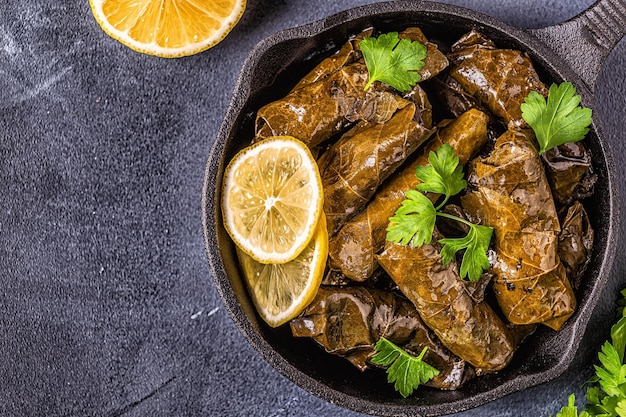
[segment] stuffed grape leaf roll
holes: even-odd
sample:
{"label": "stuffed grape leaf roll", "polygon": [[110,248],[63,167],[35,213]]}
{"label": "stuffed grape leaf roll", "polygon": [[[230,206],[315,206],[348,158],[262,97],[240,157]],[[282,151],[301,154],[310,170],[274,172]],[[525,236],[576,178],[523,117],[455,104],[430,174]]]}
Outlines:
{"label": "stuffed grape leaf roll", "polygon": [[427,50],[427,54],[424,60],[424,67],[417,72],[421,75],[420,82],[434,77],[448,67],[449,63],[448,58],[441,52],[436,44],[429,41],[420,28],[416,27],[410,27],[397,34],[400,39],[406,38],[412,41],[416,41],[426,46]]}
{"label": "stuffed grape leaf roll", "polygon": [[286,135],[294,137],[313,147],[345,129],[351,123],[344,117],[352,109],[356,100],[364,100],[366,95],[364,88],[367,82],[368,76],[365,64],[358,62],[343,67],[326,77],[292,91],[283,98],[269,103],[258,110],[256,121],[256,132],[255,141],[274,136]]}
{"label": "stuffed grape leaf roll", "polygon": [[592,250],[594,239],[594,231],[592,227],[588,216],[584,207],[580,201],[575,201],[572,205],[562,210],[561,232],[559,236],[558,252],[567,274],[574,287],[577,288],[591,257]]}
{"label": "stuffed grape leaf roll", "polygon": [[417,83],[409,92],[403,95],[404,98],[412,102],[416,105],[416,115],[415,120],[429,129],[433,127],[433,117],[432,106],[426,92]]}
{"label": "stuffed grape leaf roll", "polygon": [[390,218],[400,206],[405,197],[404,191],[415,188],[419,182],[415,174],[415,167],[428,164],[428,155],[444,143],[449,143],[455,150],[461,165],[465,164],[486,142],[488,117],[485,113],[472,109],[447,124],[437,131],[415,160],[382,187],[364,209],[343,225],[337,234],[331,238],[329,245],[330,267],[339,270],[350,279],[361,282],[370,277],[378,265],[374,255],[381,251],[385,245],[386,231]]}
{"label": "stuffed grape leaf roll", "polygon": [[470,164],[468,182],[472,191],[461,198],[462,206],[472,222],[493,227],[495,240],[493,247],[496,255],[490,270],[494,274],[493,289],[499,304],[508,321],[515,324],[542,323],[556,330],[573,314],[576,306],[575,296],[558,253],[558,241],[560,226],[554,202],[541,160],[531,140],[533,135],[529,130],[521,131],[508,130],[497,139],[494,150],[486,157],[474,159]]}
{"label": "stuffed grape leaf roll", "polygon": [[[397,96],[392,88],[381,83],[375,83],[373,87],[364,92],[368,79],[367,68],[358,51],[358,43],[361,38],[368,35],[366,31],[344,46],[337,55],[324,61],[291,90],[285,97],[267,104],[258,110],[255,125],[255,142],[271,136],[284,135],[294,136],[312,148],[346,129],[353,122],[360,120],[383,123],[394,113],[388,109],[394,105]],[[427,55],[424,61],[425,65],[419,72],[423,80],[433,77],[448,66],[448,61],[445,55],[440,52],[436,44],[429,42],[419,28],[409,28],[398,35],[423,43],[427,48]],[[372,111],[373,104],[377,110]]]}
{"label": "stuffed grape leaf roll", "polygon": [[[437,247],[433,244],[427,244],[417,247],[387,242],[384,250],[376,259],[398,286],[400,290],[415,306],[425,324],[431,329],[448,349],[475,367],[477,374],[496,371],[505,367],[511,359],[516,347],[516,341],[505,324],[486,302],[475,302],[466,290],[464,282],[460,279],[457,265],[454,261],[444,266]],[[435,242],[440,237],[437,230],[432,237]]]}
{"label": "stuffed grape leaf roll", "polygon": [[426,385],[443,389],[456,389],[474,375],[473,369],[464,361],[445,348],[425,325],[412,304],[404,298],[391,292],[356,286],[353,287],[337,288],[321,287],[312,303],[297,317],[290,322],[292,334],[297,337],[311,337],[330,353],[344,357],[359,369],[364,370],[370,366],[368,362],[375,352],[374,347],[379,338],[384,337],[415,355],[419,354],[424,347],[428,348],[423,360],[439,370],[440,374],[429,381]]}
{"label": "stuffed grape leaf roll", "polygon": [[579,200],[588,197],[593,194],[595,184],[597,180],[597,176],[593,171],[591,156],[583,142],[570,142],[548,150],[542,155],[542,159],[546,168],[546,172],[555,200],[562,204],[569,204],[574,200]]}
{"label": "stuffed grape leaf roll", "polygon": [[329,149],[321,156],[318,162],[321,175],[324,194],[324,211],[327,219],[329,235],[333,234],[351,217],[369,201],[383,181],[413,152],[431,135],[432,131],[417,123],[414,119],[416,107],[411,103],[395,113],[391,119],[385,123],[375,123],[361,122],[347,132]]}
{"label": "stuffed grape leaf roll", "polygon": [[499,49],[488,39],[476,31],[471,31],[452,45],[452,52],[449,57],[453,64],[449,72],[450,76],[458,82],[463,89],[482,103],[496,116],[500,117],[511,127],[525,127],[527,123],[523,120],[520,106],[531,91],[535,91],[547,97],[548,91],[540,79],[528,55],[521,51],[509,49]]}
{"label": "stuffed grape leaf roll", "polygon": [[318,64],[298,82],[292,91],[322,79],[335,72],[341,68],[360,59],[362,56],[357,46],[359,41],[366,37],[371,36],[374,28],[370,28],[352,37],[334,54],[324,59]]}
{"label": "stuffed grape leaf roll", "polygon": [[459,116],[470,109],[475,108],[485,111],[484,106],[473,96],[464,90],[460,84],[453,78],[448,73],[443,76],[433,79],[434,90],[436,97],[442,104],[438,109],[439,112],[443,113],[443,117],[454,118]]}

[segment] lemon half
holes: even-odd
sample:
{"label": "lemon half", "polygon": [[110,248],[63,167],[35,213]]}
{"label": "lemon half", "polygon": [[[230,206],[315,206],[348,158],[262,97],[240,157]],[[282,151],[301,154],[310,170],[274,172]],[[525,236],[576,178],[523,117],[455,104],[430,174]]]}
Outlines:
{"label": "lemon half", "polygon": [[246,0],[89,0],[93,15],[105,33],[132,49],[146,54],[169,58],[192,55],[205,50],[217,44],[230,32],[243,15],[246,5]]}

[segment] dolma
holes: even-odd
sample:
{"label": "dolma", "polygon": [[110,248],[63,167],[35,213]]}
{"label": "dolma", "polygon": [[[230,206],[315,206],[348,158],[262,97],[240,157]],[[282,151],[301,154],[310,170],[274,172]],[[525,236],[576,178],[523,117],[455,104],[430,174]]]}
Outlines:
{"label": "dolma", "polygon": [[491,42],[476,31],[472,31],[452,45],[452,52],[449,57],[453,64],[449,71],[450,76],[458,82],[463,89],[483,104],[496,116],[500,117],[511,127],[527,127],[526,122],[522,119],[521,105],[531,91],[535,91],[547,97],[548,90],[541,81],[528,55],[522,51],[507,49],[498,49]]}
{"label": "dolma", "polygon": [[[379,85],[368,90],[364,97],[355,99],[347,110],[344,116],[349,122],[353,122],[364,121],[372,123],[384,123],[390,120],[397,110],[405,107],[412,102],[396,94],[389,91],[382,90],[383,86]],[[416,116],[413,117],[417,120]]]}
{"label": "dolma", "polygon": [[579,285],[581,279],[590,260],[591,256],[594,239],[594,232],[587,214],[581,202],[575,200],[572,205],[562,210],[561,230],[558,241],[558,254],[565,268],[567,276],[576,289]]}
{"label": "dolma", "polygon": [[304,86],[320,80],[335,72],[341,68],[356,61],[362,57],[361,53],[357,47],[359,41],[365,37],[371,36],[373,29],[369,28],[355,36],[351,37],[341,48],[341,49],[329,57],[325,58],[300,80],[292,90],[296,90]]}
{"label": "dolma", "polygon": [[363,63],[358,62],[342,67],[337,71],[324,78],[292,91],[283,98],[267,104],[257,111],[254,142],[273,136],[285,135],[292,136],[306,143],[309,147],[313,147],[345,129],[351,123],[344,117],[353,107],[356,100],[364,100],[366,95],[364,89],[368,78],[367,69]]}
{"label": "dolma", "polygon": [[[449,350],[475,367],[477,374],[497,371],[505,367],[511,359],[515,350],[515,340],[504,323],[486,302],[475,302],[466,290],[464,282],[460,279],[457,265],[455,260],[444,266],[438,249],[432,243],[416,247],[387,242],[384,250],[376,259],[398,286],[400,290],[414,305],[423,321]],[[441,238],[435,230],[433,242]]]}
{"label": "dolma", "polygon": [[426,58],[424,60],[424,65],[418,72],[421,77],[419,83],[434,77],[448,67],[449,63],[448,58],[441,52],[436,44],[429,41],[419,27],[410,27],[397,34],[400,39],[406,38],[412,41],[416,41],[426,46],[427,50]]}
{"label": "dolma", "polygon": [[[319,74],[315,71],[303,84],[299,85],[283,98],[267,104],[258,110],[255,125],[255,142],[271,136],[284,135],[294,136],[312,148],[347,128],[352,121],[361,120],[383,123],[393,114],[394,110],[390,110],[396,103],[396,94],[379,94],[383,92],[392,93],[392,88],[381,83],[376,83],[367,92],[363,90],[368,80],[367,67],[362,59],[347,65],[340,60],[328,68],[324,65]],[[433,76],[448,66],[448,61],[435,44],[429,42],[418,28],[409,28],[398,36],[419,40],[426,45],[428,51],[424,66],[419,72],[424,80]],[[336,66],[340,66],[335,72],[331,70]],[[325,71],[330,73],[324,76]]]}
{"label": "dolma", "polygon": [[576,306],[575,296],[558,253],[558,239],[560,228],[558,216],[541,160],[531,141],[532,134],[529,130],[521,131],[509,130],[498,138],[493,151],[487,157],[474,159],[469,166],[468,183],[472,191],[461,197],[462,206],[472,222],[494,227],[494,246],[495,256],[490,271],[494,274],[493,287],[499,305],[508,321],[515,324],[542,323],[556,330],[572,315]]}
{"label": "dolma", "polygon": [[[292,91],[297,89],[305,85],[310,84],[324,78],[333,73],[342,67],[362,59],[362,55],[359,48],[359,42],[364,38],[373,36],[373,28],[368,28],[357,35],[350,38],[342,47],[339,51],[323,60],[298,82]],[[405,30],[399,33],[399,38],[408,38],[414,41],[418,41],[427,47],[427,56],[424,60],[425,66],[417,72],[421,75],[421,81],[432,78],[448,66],[448,61],[446,56],[439,50],[437,45],[429,41],[419,28],[413,27]]]}
{"label": "dolma", "polygon": [[474,54],[480,49],[484,49],[493,50],[498,48],[495,43],[480,32],[476,30],[471,30],[462,36],[455,42],[451,46],[451,50],[448,56],[449,60],[454,64],[461,62],[466,59],[473,58]]}
{"label": "dolma", "polygon": [[474,374],[472,368],[442,345],[425,325],[412,304],[402,297],[391,292],[355,286],[356,287],[334,288],[321,287],[312,303],[304,310],[302,314],[290,322],[292,334],[297,337],[311,337],[330,353],[346,358],[360,370],[366,370],[369,366],[368,360],[375,354],[374,347],[379,338],[384,337],[413,354],[418,355],[424,347],[428,348],[423,361],[439,370],[440,374],[425,384],[442,389],[456,389]]}
{"label": "dolma", "polygon": [[480,102],[473,96],[466,92],[458,82],[448,74],[435,78],[433,82],[435,94],[442,105],[439,109],[440,112],[444,113],[443,117],[451,117],[455,118],[472,108],[476,108],[484,112],[485,110]]}
{"label": "dolma", "polygon": [[[388,220],[400,206],[405,197],[404,191],[415,188],[419,182],[415,175],[416,166],[428,165],[428,155],[444,143],[450,143],[463,166],[482,146],[486,140],[488,117],[482,112],[472,109],[438,130],[415,160],[381,188],[366,207],[343,226],[335,236],[331,237],[329,244],[330,267],[339,270],[352,280],[361,282],[366,280],[378,266],[374,255],[383,249],[385,243]],[[434,200],[438,196],[431,196]]]}
{"label": "dolma", "polygon": [[328,150],[318,160],[324,194],[324,211],[327,219],[329,235],[334,234],[346,220],[350,218],[369,201],[380,184],[422,143],[430,136],[431,131],[414,121],[415,105],[411,103],[397,112],[387,123],[375,123],[361,122],[347,132]]}
{"label": "dolma", "polygon": [[433,127],[433,115],[431,103],[425,91],[421,88],[419,84],[416,84],[409,92],[403,95],[403,98],[414,103],[416,107],[416,115],[415,120],[424,126],[429,129]]}
{"label": "dolma", "polygon": [[564,144],[546,151],[542,156],[547,175],[555,200],[562,204],[567,205],[573,201],[583,199],[592,195],[597,176],[593,171],[591,156],[585,146],[582,142],[573,142]]}

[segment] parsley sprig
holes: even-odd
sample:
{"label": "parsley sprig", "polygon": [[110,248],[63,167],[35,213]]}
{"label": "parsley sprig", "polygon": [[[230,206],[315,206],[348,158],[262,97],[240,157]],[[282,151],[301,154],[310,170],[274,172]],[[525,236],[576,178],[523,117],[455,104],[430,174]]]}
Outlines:
{"label": "parsley sprig", "polygon": [[575,404],[575,397],[572,393],[568,399],[568,405],[562,408],[556,417],[619,417],[626,416],[626,365],[624,361],[624,354],[626,346],[626,316],[624,308],[626,301],[626,288],[621,291],[622,298],[618,302],[620,319],[612,327],[610,333],[611,340],[604,343],[598,355],[600,365],[594,365],[595,375],[587,381],[589,385],[586,393],[586,403],[582,412],[578,415],[578,409]]}
{"label": "parsley sprig", "polygon": [[534,91],[530,92],[521,106],[523,119],[532,127],[540,147],[539,154],[543,154],[547,150],[565,143],[581,141],[590,130],[592,110],[580,106],[581,96],[576,94],[576,88],[569,82],[564,82],[559,85],[552,84],[550,88],[547,101],[542,95]]}
{"label": "parsley sprig", "polygon": [[563,407],[557,415],[557,417],[589,417],[588,413],[584,411],[579,415],[578,410],[575,404],[575,395],[571,394],[568,398],[568,405]]}
{"label": "parsley sprig", "polygon": [[417,71],[422,69],[427,52],[426,47],[421,43],[407,39],[399,39],[397,31],[381,35],[377,38],[368,37],[363,39],[359,44],[369,73],[369,79],[365,87],[365,91],[376,81],[382,81],[402,92],[408,91],[420,80],[421,76]]}
{"label": "parsley sprig", "polygon": [[386,338],[381,338],[375,345],[376,354],[372,357],[371,362],[378,365],[387,366],[388,383],[394,383],[394,388],[405,398],[409,396],[421,384],[423,384],[439,374],[438,370],[422,360],[428,348],[425,346],[419,356],[413,356],[402,349]]}
{"label": "parsley sprig", "polygon": [[[437,216],[452,219],[469,226],[469,232],[465,237],[440,239],[439,243],[444,245],[441,250],[441,256],[444,264],[450,263],[458,251],[465,249],[459,271],[462,278],[468,277],[470,281],[478,281],[483,271],[489,268],[489,260],[486,254],[493,232],[491,227],[477,225],[459,217],[440,211],[451,197],[468,187],[462,169],[452,147],[446,143],[430,154],[428,159],[430,164],[426,166],[421,166],[416,169],[416,176],[422,182],[417,186],[418,190],[409,190],[405,192],[405,199],[394,215],[389,220],[386,239],[392,242],[418,247],[431,242]],[[440,194],[444,196],[443,200],[435,207],[432,201],[421,192],[430,192]]]}

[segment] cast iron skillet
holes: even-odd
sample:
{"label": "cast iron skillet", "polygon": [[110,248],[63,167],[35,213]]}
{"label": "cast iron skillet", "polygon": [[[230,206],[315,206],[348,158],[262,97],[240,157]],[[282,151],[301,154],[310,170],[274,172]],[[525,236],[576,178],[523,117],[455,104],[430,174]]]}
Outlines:
{"label": "cast iron skillet", "polygon": [[223,227],[220,206],[223,169],[235,153],[251,142],[256,109],[285,95],[292,86],[318,62],[342,45],[349,36],[371,26],[384,32],[404,29],[412,25],[421,27],[428,37],[449,43],[474,27],[495,41],[498,46],[525,50],[530,56],[545,83],[572,81],[582,97],[582,105],[593,108],[594,83],[605,57],[626,32],[626,0],[601,0],[569,22],[539,30],[522,30],[505,24],[491,17],[455,6],[419,1],[399,1],[373,4],[345,11],[316,22],[277,33],[260,42],[251,52],[245,62],[224,120],[208,159],[203,192],[203,223],[206,248],[216,286],[231,316],[250,344],[279,372],[301,387],[327,401],[359,412],[384,416],[434,416],[452,413],[475,407],[513,392],[551,380],[561,374],[572,361],[593,309],[610,274],[616,245],[611,244],[617,237],[619,211],[614,161],[595,112],[592,130],[586,141],[593,154],[593,165],[599,179],[593,200],[586,204],[597,237],[592,259],[577,295],[580,308],[558,333],[542,327],[523,344],[508,367],[499,373],[476,378],[457,391],[440,391],[422,387],[409,399],[401,399],[380,369],[361,373],[345,360],[325,353],[311,341],[291,338],[289,326],[271,329],[258,317],[244,287],[237,264],[234,247]]}

